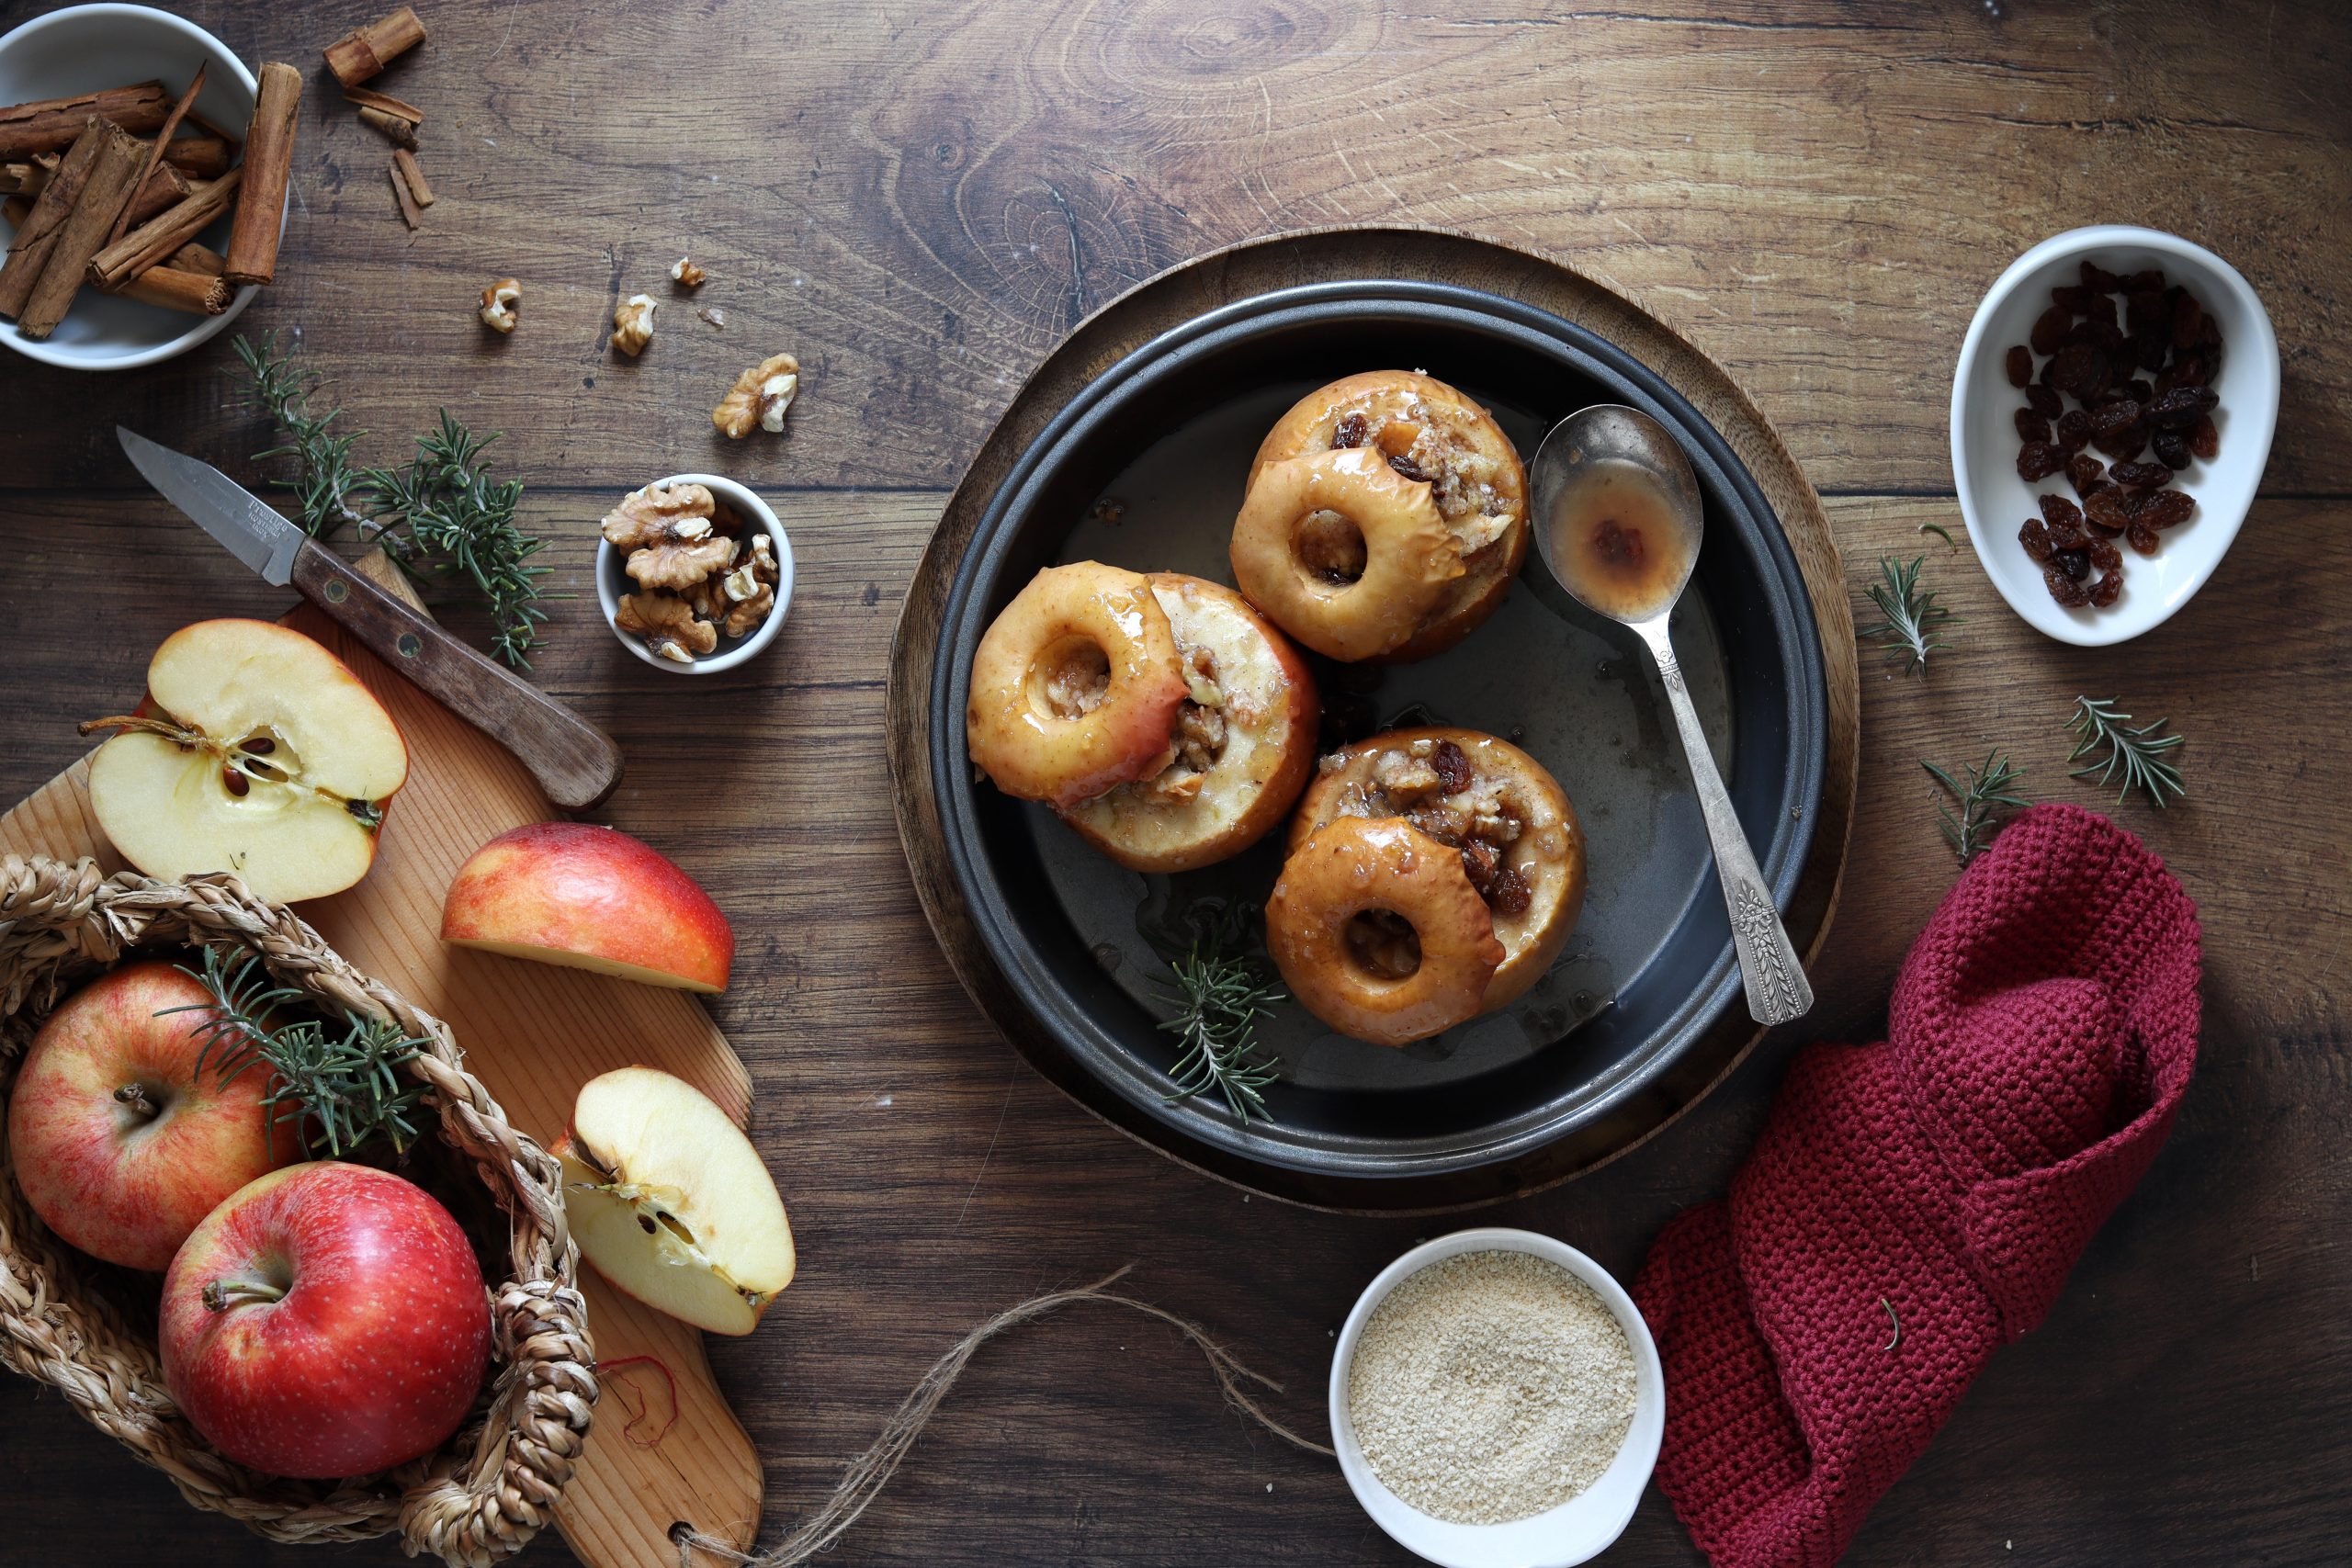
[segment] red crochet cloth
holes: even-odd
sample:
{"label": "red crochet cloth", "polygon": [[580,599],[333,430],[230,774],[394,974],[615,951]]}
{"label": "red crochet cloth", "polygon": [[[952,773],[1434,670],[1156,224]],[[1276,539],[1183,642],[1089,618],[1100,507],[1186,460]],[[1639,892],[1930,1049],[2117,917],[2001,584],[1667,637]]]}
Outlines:
{"label": "red crochet cloth", "polygon": [[1723,1200],[1683,1213],[1660,1235],[1634,1289],[1663,1357],[1668,1411],[1657,1481],[1715,1568],[1823,1568],[1838,1558],[1873,1504],[1925,1449],[1992,1351],[2041,1322],[2088,1238],[2144,1172],[2167,1134],[2193,1066],[2199,1015],[2199,936],[2193,904],[2155,855],[2101,816],[2064,805],[2026,811],[1966,870],[1913,947],[1894,990],[1886,1043],[1810,1045],[1795,1060],[1759,1142]]}

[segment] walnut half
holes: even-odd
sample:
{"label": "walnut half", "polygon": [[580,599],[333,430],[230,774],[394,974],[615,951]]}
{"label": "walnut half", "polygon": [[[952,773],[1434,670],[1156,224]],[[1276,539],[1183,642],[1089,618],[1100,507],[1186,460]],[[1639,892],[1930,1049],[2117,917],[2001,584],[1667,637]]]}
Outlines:
{"label": "walnut half", "polygon": [[485,325],[503,334],[512,334],[517,323],[517,310],[521,290],[517,280],[507,276],[482,290],[480,318]]}
{"label": "walnut half", "polygon": [[641,354],[649,344],[653,333],[653,319],[658,304],[650,296],[640,293],[631,297],[616,309],[614,318],[613,345],[634,357]]}
{"label": "walnut half", "polygon": [[718,643],[718,628],[708,621],[697,618],[692,607],[684,600],[666,592],[623,594],[618,601],[614,624],[622,632],[645,638],[649,649],[660,657],[682,663],[691,663],[695,656],[713,652]]}
{"label": "walnut half", "polygon": [[743,372],[712,412],[713,425],[732,440],[747,436],[755,425],[771,433],[781,433],[786,412],[797,394],[800,365],[793,355],[785,353],[773,355]]}

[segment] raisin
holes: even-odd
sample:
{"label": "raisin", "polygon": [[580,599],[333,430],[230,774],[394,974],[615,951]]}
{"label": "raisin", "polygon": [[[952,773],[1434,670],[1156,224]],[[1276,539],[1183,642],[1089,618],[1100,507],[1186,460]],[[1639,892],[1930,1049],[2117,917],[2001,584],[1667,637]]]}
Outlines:
{"label": "raisin", "polygon": [[2130,294],[2154,294],[2161,297],[2166,284],[2161,269],[2149,268],[2132,275],[2122,282],[2120,291]]}
{"label": "raisin", "polygon": [[2147,439],[2147,428],[2143,424],[2134,423],[2107,435],[2095,437],[2095,445],[2111,459],[2120,462],[2127,462],[2137,457],[2144,446]]}
{"label": "raisin", "polygon": [[2024,389],[2028,401],[2035,412],[2046,419],[2054,420],[2060,417],[2063,407],[2062,400],[2057,393],[2046,385],[2035,384]]}
{"label": "raisin", "polygon": [[2128,399],[2102,403],[2090,413],[2092,432],[2096,437],[2112,437],[2141,419],[2142,410],[2140,404]]}
{"label": "raisin", "polygon": [[2053,354],[2065,344],[2072,326],[2071,313],[2064,308],[2054,305],[2043,312],[2035,321],[2030,333],[2030,343],[2033,353],[2045,355]]}
{"label": "raisin", "polygon": [[2014,388],[2027,388],[2031,381],[2033,366],[2030,352],[2024,344],[2013,346],[2007,350],[2005,363],[2006,372],[2009,382]]}
{"label": "raisin", "polygon": [[2043,519],[2053,528],[2063,526],[2079,529],[2084,515],[2075,504],[2056,494],[2043,493],[2037,498]]}
{"label": "raisin", "polygon": [[2083,287],[2096,293],[2113,293],[2121,288],[2121,280],[2118,275],[2104,270],[2089,260],[2086,259],[2079,263],[2079,274]]}
{"label": "raisin", "polygon": [[1472,779],[1473,771],[1467,756],[1456,743],[1449,739],[1438,741],[1430,755],[1430,764],[1437,774],[1443,793],[1447,795],[1455,794],[1467,787]]}
{"label": "raisin", "polygon": [[2090,537],[2079,522],[2044,520],[2051,547],[2054,550],[2077,550],[2086,547]]}
{"label": "raisin", "polygon": [[2155,433],[2152,442],[2153,453],[2156,459],[2176,471],[2187,468],[2191,462],[2186,435],[2180,431],[2165,430]]}
{"label": "raisin", "polygon": [[2130,341],[2123,330],[2117,325],[2110,311],[2104,317],[2095,316],[2085,321],[2081,329],[2083,341],[2096,345],[2111,357],[2120,353],[2136,352],[2130,349]]}
{"label": "raisin", "polygon": [[2090,565],[2086,550],[2079,548],[2057,550],[2053,555],[2052,563],[2072,579],[2080,581],[2088,575]]}
{"label": "raisin", "polygon": [[2087,496],[2100,482],[2104,474],[2104,465],[2098,459],[2086,453],[2076,455],[2070,459],[2067,468],[2069,481],[2079,496]]}
{"label": "raisin", "polygon": [[2131,343],[2137,368],[2153,373],[2163,368],[2169,351],[2169,338],[2162,328],[2154,325],[2135,330],[2132,335]]}
{"label": "raisin", "polygon": [[2092,567],[2099,570],[2112,572],[2120,570],[2122,564],[2121,554],[2110,538],[2103,537],[2093,537],[2086,551]]}
{"label": "raisin", "polygon": [[2223,340],[2218,321],[2209,313],[2204,317],[2199,335],[2199,346],[2208,350],[2210,358],[2221,348]]}
{"label": "raisin", "polygon": [[1486,900],[1495,913],[1510,918],[1525,913],[1532,902],[1532,891],[1523,877],[1513,868],[1505,866],[1497,873],[1490,886],[1484,890]]}
{"label": "raisin", "polygon": [[2165,489],[2147,491],[2130,504],[2130,513],[2132,523],[2161,531],[2177,525],[2188,520],[2195,507],[2195,500],[2185,491]]}
{"label": "raisin", "polygon": [[2138,378],[2127,378],[2126,384],[2120,389],[2120,395],[2133,401],[2144,404],[2154,399],[2154,389],[2148,380]]}
{"label": "raisin", "polygon": [[2064,607],[2081,607],[2088,604],[2088,593],[2075,580],[2069,576],[2054,562],[2043,568],[2043,581],[2053,600]]}
{"label": "raisin", "polygon": [[1428,483],[1432,478],[1408,454],[1399,453],[1387,457],[1387,464],[1396,472],[1411,481]]}
{"label": "raisin", "polygon": [[2156,532],[2145,523],[2134,521],[2127,529],[2124,537],[2132,549],[2143,555],[2154,556],[2159,548],[2159,540]]}
{"label": "raisin", "polygon": [[2019,478],[2029,483],[2033,483],[2061,470],[2065,465],[2067,455],[2058,446],[2046,442],[2028,441],[2021,446],[2016,466]]}
{"label": "raisin", "polygon": [[1473,839],[1464,843],[1460,851],[1465,873],[1474,887],[1483,895],[1491,885],[1500,866],[1498,852],[1495,846],[1482,840]]}
{"label": "raisin", "polygon": [[1368,430],[1368,423],[1365,415],[1359,412],[1350,413],[1339,423],[1332,438],[1332,448],[1337,449],[1351,449],[1360,447],[1365,439]]}
{"label": "raisin", "polygon": [[2049,367],[2049,384],[2055,389],[2086,400],[2108,379],[2109,368],[2105,355],[2095,346],[2078,344],[2065,346],[2053,355]]}
{"label": "raisin", "polygon": [[2125,321],[2135,335],[2143,329],[2152,328],[2160,330],[2169,344],[2171,313],[2161,291],[2134,289],[2130,292],[2125,302]]}
{"label": "raisin", "polygon": [[2204,387],[2210,383],[2211,376],[2207,363],[2201,355],[2192,354],[2177,359],[2169,368],[2175,386]]}
{"label": "raisin", "polygon": [[2051,289],[2051,296],[2054,305],[2075,315],[2087,314],[2098,296],[2095,291],[2086,287],[2061,285]]}
{"label": "raisin", "polygon": [[2049,443],[2052,437],[2052,431],[2049,421],[2029,407],[2015,410],[2014,418],[2015,430],[2021,441]]}
{"label": "raisin", "polygon": [[2209,413],[2200,416],[2189,432],[2188,442],[2190,452],[2198,458],[2211,461],[2218,453],[2218,428]]}
{"label": "raisin", "polygon": [[2113,604],[2120,596],[2123,580],[2119,558],[2119,567],[2105,573],[2090,591],[2088,600],[2091,606],[2103,609]]}
{"label": "raisin", "polygon": [[2148,416],[2156,424],[2165,428],[2185,430],[2218,406],[2219,397],[2209,386],[2180,385],[2159,396],[2148,408]]}
{"label": "raisin", "polygon": [[2110,536],[2124,531],[2131,521],[2123,492],[2119,489],[2109,486],[2087,497],[2083,509],[2086,524]]}
{"label": "raisin", "polygon": [[2030,558],[2038,563],[2047,563],[2052,556],[2054,547],[2051,540],[2049,527],[2042,518],[2035,517],[2027,520],[2021,526],[2018,536],[2021,545]]}
{"label": "raisin", "polygon": [[2126,462],[2115,465],[2109,471],[2111,477],[2118,484],[2135,489],[2150,489],[2168,484],[2172,471],[2160,463],[2145,462]]}
{"label": "raisin", "polygon": [[2193,346],[2201,335],[2203,321],[2203,311],[2198,301],[2184,290],[2179,292],[2174,303],[2172,321],[2172,344],[2177,350],[2186,350]]}
{"label": "raisin", "polygon": [[2090,439],[2090,426],[2088,415],[2079,408],[2066,412],[2057,422],[2055,427],[2057,440],[2070,456],[2080,452]]}

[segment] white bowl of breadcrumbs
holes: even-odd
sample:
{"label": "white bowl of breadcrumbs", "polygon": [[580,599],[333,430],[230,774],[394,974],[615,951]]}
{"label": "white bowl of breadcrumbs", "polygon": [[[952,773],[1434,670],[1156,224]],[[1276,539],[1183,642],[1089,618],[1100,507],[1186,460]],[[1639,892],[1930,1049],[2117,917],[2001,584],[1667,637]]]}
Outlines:
{"label": "white bowl of breadcrumbs", "polygon": [[1655,1345],[1633,1301],[1607,1270],[1571,1247],[1530,1231],[1487,1227],[1455,1233],[1417,1247],[1385,1269],[1363,1292],[1339,1335],[1330,1383],[1330,1423],[1340,1465],[1359,1503],[1391,1539],[1442,1568],[1565,1568],[1589,1561],[1615,1541],[1633,1517],[1657,1458],[1665,1417],[1664,1379]]}

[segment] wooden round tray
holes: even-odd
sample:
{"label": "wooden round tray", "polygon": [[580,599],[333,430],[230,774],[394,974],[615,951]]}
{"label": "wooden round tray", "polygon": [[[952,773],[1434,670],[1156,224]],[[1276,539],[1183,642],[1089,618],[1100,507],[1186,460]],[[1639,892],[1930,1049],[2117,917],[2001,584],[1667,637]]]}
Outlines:
{"label": "wooden round tray", "polygon": [[947,859],[932,780],[928,700],[944,602],[976,525],[1010,469],[1052,419],[1091,382],[1136,348],[1204,313],[1272,290],[1371,276],[1461,285],[1490,291],[1563,318],[1620,345],[1690,400],[1728,443],[1777,514],[1804,575],[1821,637],[1827,699],[1827,744],[1818,818],[1786,922],[1809,961],[1826,935],[1843,871],[1855,798],[1860,705],[1853,625],[1838,555],[1817,497],[1770,426],[1724,371],[1670,329],[1603,287],[1556,263],[1486,241],[1429,230],[1329,229],[1248,243],[1180,265],[1105,305],[1050,355],[1011,402],[952,496],[912,580],[896,630],[888,692],[888,751],[899,826],[916,890],[950,964],[985,1015],[1034,1066],[1098,1117],[1183,1164],[1271,1197],[1322,1208],[1404,1212],[1464,1207],[1506,1199],[1573,1177],[1635,1146],[1695,1102],[1736,1065],[1761,1034],[1736,1008],[1684,1054],[1646,1096],[1616,1114],[1608,1139],[1537,1149],[1512,1160],[1436,1180],[1385,1183],[1380,1190],[1252,1163],[1202,1144],[1140,1112],[1076,1065],[1013,991],[980,941]]}

